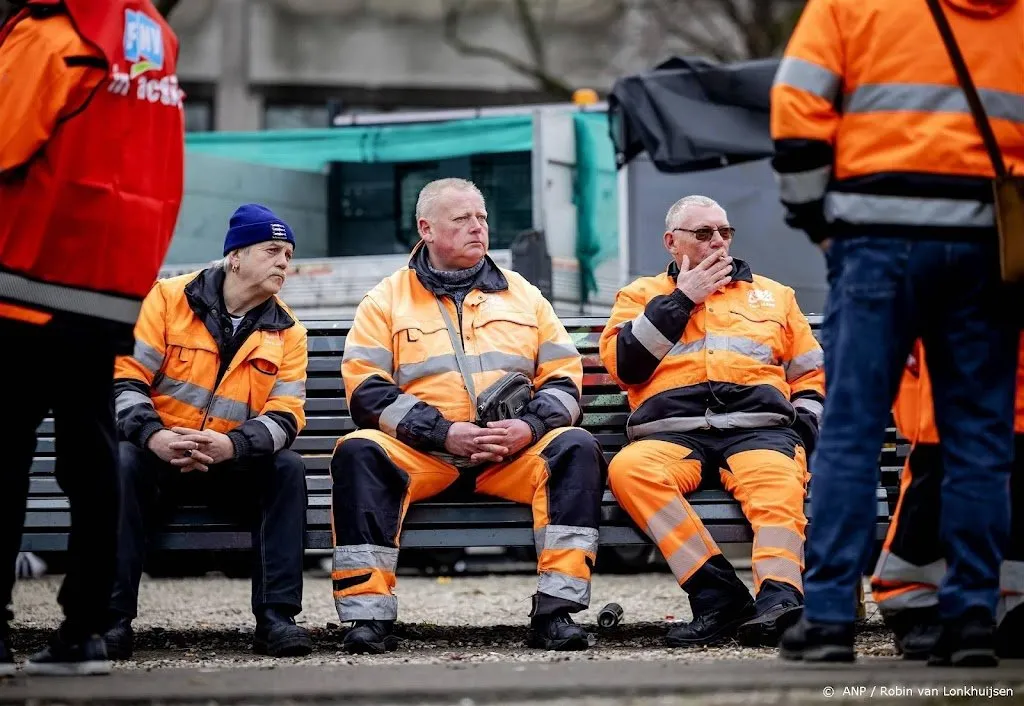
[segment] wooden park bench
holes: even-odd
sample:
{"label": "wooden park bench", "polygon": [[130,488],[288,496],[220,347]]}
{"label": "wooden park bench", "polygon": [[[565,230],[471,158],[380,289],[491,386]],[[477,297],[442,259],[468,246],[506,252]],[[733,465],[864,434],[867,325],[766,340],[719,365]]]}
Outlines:
{"label": "wooden park bench", "polygon": [[[347,407],[339,371],[344,343],[351,321],[307,321],[309,359],[306,406],[307,425],[292,447],[306,460],[308,495],[306,544],[310,550],[331,550],[329,461],[338,438],[356,429]],[[403,527],[402,548],[430,550],[456,550],[474,547],[512,547],[533,550],[534,538],[530,508],[483,496],[455,497],[450,493],[412,506]],[[609,459],[625,444],[626,398],[604,369],[598,354],[598,340],[605,321],[601,318],[568,318],[563,321],[584,359],[584,382],[581,426],[596,435]],[[32,471],[22,550],[46,553],[66,550],[70,517],[68,503],[54,480],[54,427],[51,419],[42,423]],[[182,507],[153,539],[152,549],[170,552],[187,550],[217,552],[250,548],[250,534],[201,507]],[[699,489],[688,499],[716,541],[723,543],[752,542],[752,532],[736,501],[720,488]],[[881,481],[878,489],[876,520],[878,540],[884,537],[898,490],[898,475],[907,450],[890,427],[884,448],[880,450]],[[650,543],[615,502],[610,492],[604,494],[600,540],[603,547],[641,546]],[[708,474],[709,482],[717,483],[717,473]],[[89,473],[87,464],[77,471]]]}

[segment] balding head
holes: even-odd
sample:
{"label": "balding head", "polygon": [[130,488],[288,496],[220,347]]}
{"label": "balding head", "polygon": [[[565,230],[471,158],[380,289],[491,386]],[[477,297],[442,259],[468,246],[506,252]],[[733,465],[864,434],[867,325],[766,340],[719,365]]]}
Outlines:
{"label": "balding head", "polygon": [[482,194],[475,184],[463,179],[447,178],[430,182],[421,190],[417,202],[417,230],[427,249],[431,263],[437,269],[452,271],[474,266],[485,256],[489,242],[489,233],[486,208]]}

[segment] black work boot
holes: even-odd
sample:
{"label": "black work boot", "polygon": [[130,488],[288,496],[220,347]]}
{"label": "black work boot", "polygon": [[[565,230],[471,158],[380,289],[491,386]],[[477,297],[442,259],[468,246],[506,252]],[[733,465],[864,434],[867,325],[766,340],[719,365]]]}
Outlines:
{"label": "black work boot", "polygon": [[994,617],[984,608],[971,608],[958,618],[945,623],[928,659],[928,666],[983,667],[997,667],[999,661],[996,653]]}
{"label": "black work boot", "polygon": [[101,635],[95,634],[84,637],[69,638],[64,636],[61,629],[52,634],[49,646],[31,656],[24,667],[25,674],[32,675],[70,676],[110,674],[111,664],[107,656],[105,643]]}
{"label": "black work boot", "polygon": [[528,646],[547,650],[564,651],[577,651],[586,650],[589,646],[588,634],[584,628],[574,623],[567,610],[561,610],[548,614],[531,617],[531,629]]}
{"label": "black work boot", "polygon": [[754,616],[754,603],[747,588],[738,577],[730,563],[720,554],[712,557],[681,586],[688,594],[693,618],[691,622],[672,626],[665,637],[669,647],[694,647],[715,645],[733,639],[739,626]]}
{"label": "black work boot", "polygon": [[254,636],[253,653],[275,657],[295,657],[309,655],[312,650],[311,638],[305,629],[296,625],[293,617],[286,615],[271,607],[265,607],[257,610],[257,622]]}
{"label": "black work boot", "polygon": [[904,660],[919,661],[928,659],[941,633],[941,624],[936,606],[923,608],[907,609],[882,615],[884,623],[892,631],[896,648]]}
{"label": "black work boot", "polygon": [[998,626],[996,633],[996,647],[998,657],[1006,659],[1024,659],[1024,605],[1020,605],[1007,612]]}
{"label": "black work boot", "polygon": [[343,649],[352,654],[379,654],[396,650],[400,642],[398,637],[393,634],[394,621],[374,620],[357,620],[349,631],[345,634],[342,644]]}
{"label": "black work boot", "polygon": [[105,642],[108,658],[112,660],[129,660],[133,657],[134,641],[134,635],[132,625],[132,619],[127,617],[116,617],[103,637]]}
{"label": "black work boot", "polygon": [[803,613],[803,597],[799,590],[789,584],[768,579],[762,582],[760,590],[755,601],[755,616],[738,627],[736,635],[738,641],[745,646],[754,647],[776,647],[783,632],[798,621]]}
{"label": "black work boot", "polygon": [[779,641],[779,651],[782,658],[787,660],[811,662],[853,662],[855,658],[854,647],[854,624],[835,624],[811,622],[805,616],[784,632]]}
{"label": "black work boot", "polygon": [[16,671],[13,653],[10,648],[6,631],[0,630],[0,678],[14,676]]}

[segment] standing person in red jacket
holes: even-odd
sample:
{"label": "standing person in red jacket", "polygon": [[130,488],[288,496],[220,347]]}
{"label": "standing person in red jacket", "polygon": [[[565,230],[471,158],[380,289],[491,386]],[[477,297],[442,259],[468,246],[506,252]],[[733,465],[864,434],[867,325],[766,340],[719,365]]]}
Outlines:
{"label": "standing person in red jacket", "polygon": [[20,0],[0,31],[0,341],[0,366],[8,372],[0,418],[7,449],[0,467],[0,567],[0,676],[15,671],[7,635],[15,560],[20,544],[37,427],[52,409],[57,437],[56,478],[72,504],[68,570],[58,598],[66,617],[47,648],[30,658],[25,672],[40,674],[92,674],[110,671],[102,634],[114,574],[117,520],[116,442],[113,418],[112,386],[115,355],[133,353],[133,330],[143,299],[155,280],[173,234],[183,190],[183,99],[175,74],[178,40],[148,0]]}

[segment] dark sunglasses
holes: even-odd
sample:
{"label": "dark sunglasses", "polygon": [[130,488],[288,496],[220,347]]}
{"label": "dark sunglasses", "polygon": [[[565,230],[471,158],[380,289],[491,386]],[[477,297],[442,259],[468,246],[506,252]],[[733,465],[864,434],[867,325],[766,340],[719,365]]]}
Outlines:
{"label": "dark sunglasses", "polygon": [[720,234],[723,240],[728,241],[734,237],[735,233],[735,227],[727,226],[716,228],[707,226],[696,229],[674,228],[673,231],[682,231],[694,234],[696,238],[699,242],[706,242],[712,239],[716,231]]}

